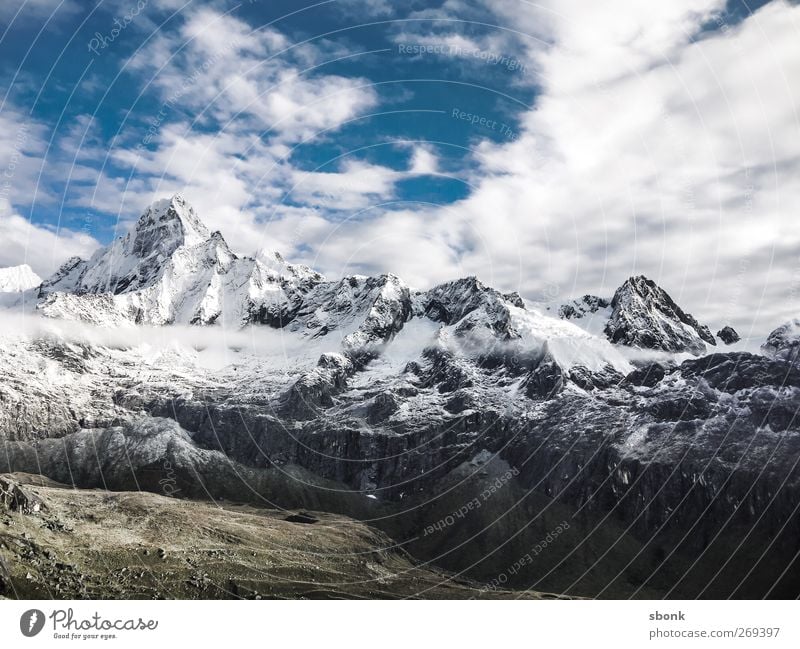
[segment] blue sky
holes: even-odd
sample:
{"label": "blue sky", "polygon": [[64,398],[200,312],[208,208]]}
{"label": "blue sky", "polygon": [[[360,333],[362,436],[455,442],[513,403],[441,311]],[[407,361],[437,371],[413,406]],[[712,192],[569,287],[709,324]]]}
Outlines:
{"label": "blue sky", "polygon": [[[134,62],[166,42],[178,52],[183,45],[193,59],[174,63],[190,77],[195,63],[201,71],[193,85],[204,84],[203,63],[219,66],[254,64],[254,55],[229,63],[224,41],[195,48],[184,32],[187,23],[203,11],[211,32],[216,18],[279,34],[287,40],[265,55],[274,57],[268,66],[291,68],[308,81],[333,76],[361,80],[373,96],[368,109],[348,116],[344,123],[321,124],[323,133],[308,131],[286,142],[293,146],[289,160],[296,168],[311,171],[334,171],[343,164],[361,163],[385,166],[400,171],[407,169],[416,149],[410,143],[425,143],[437,152],[440,170],[453,176],[420,174],[400,180],[392,200],[449,203],[470,192],[459,173],[469,164],[468,149],[477,141],[511,139],[517,131],[517,115],[534,103],[536,78],[522,70],[514,52],[486,52],[501,58],[495,65],[467,54],[453,56],[445,44],[421,55],[407,54],[403,29],[411,30],[408,47],[416,46],[415,31],[429,39],[442,27],[423,17],[398,20],[378,7],[365,19],[356,2],[147,3],[140,11],[135,2],[100,3],[92,13],[66,2],[49,17],[44,10],[29,18],[24,5],[3,42],[4,79],[14,79],[9,98],[50,129],[55,141],[83,139],[83,146],[126,147],[145,139],[155,119],[160,129],[170,124],[187,125],[187,133],[209,134],[224,132],[227,119],[247,116],[215,110],[212,99],[208,105],[178,101],[163,109],[169,93],[151,73],[175,80],[174,69],[156,70]],[[86,202],[84,178],[53,174],[42,189],[67,196],[63,208],[59,206],[62,227],[82,227],[105,243],[112,234],[117,216]],[[37,222],[50,223],[57,217],[49,200],[27,205],[21,196],[17,204]],[[104,159],[82,160],[83,166],[124,178],[129,166],[116,164],[113,157],[103,165]],[[247,124],[248,134],[269,142],[280,127],[263,120]],[[485,36],[492,30],[466,21],[457,29],[459,34]],[[477,115],[478,123],[452,117],[453,109]],[[308,202],[289,193],[284,200],[291,206]],[[126,27],[111,41],[115,18]],[[145,143],[151,151],[158,147],[158,132]],[[84,140],[84,119],[93,120]],[[417,3],[420,9],[434,7],[438,3]],[[47,158],[56,159],[61,152],[50,150]],[[216,45],[223,50],[216,61]]]}
{"label": "blue sky", "polygon": [[274,2],[13,0],[0,7],[0,158],[6,174],[0,204],[4,241],[0,246],[0,265],[26,262],[45,275],[74,253],[84,256],[123,232],[150,201],[180,190],[212,228],[220,229],[236,251],[247,254],[266,246],[330,274],[395,272],[416,287],[471,273],[504,290],[518,290],[531,300],[562,299],[587,292],[608,294],[631,273],[643,272],[660,282],[701,319],[759,333],[797,312],[800,278],[800,236],[794,223],[798,200],[798,6],[789,2],[753,3],[700,0],[664,3],[495,0]]}

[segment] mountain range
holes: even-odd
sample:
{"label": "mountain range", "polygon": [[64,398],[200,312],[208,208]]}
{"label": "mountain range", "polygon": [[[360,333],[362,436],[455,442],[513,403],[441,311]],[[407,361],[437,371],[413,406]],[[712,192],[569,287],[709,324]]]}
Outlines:
{"label": "mountain range", "polygon": [[166,475],[178,497],[233,501],[344,514],[382,530],[416,559],[484,584],[593,597],[796,597],[800,592],[800,472],[800,366],[800,320],[783,324],[770,334],[758,355],[737,349],[737,333],[727,326],[715,336],[648,277],[627,278],[611,297],[587,295],[562,304],[536,305],[467,277],[418,291],[393,274],[330,279],[271,250],[244,257],[233,252],[220,232],[210,232],[184,198],[178,195],[150,205],[128,233],[86,259],[72,258],[43,282],[21,267],[0,271],[1,302],[11,323],[0,336],[0,437],[5,441],[0,471],[34,473],[77,487],[162,491]]}

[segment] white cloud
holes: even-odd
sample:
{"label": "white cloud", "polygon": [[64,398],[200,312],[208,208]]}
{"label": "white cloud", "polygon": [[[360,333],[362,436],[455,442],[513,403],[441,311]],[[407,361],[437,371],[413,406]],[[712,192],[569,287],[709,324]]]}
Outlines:
{"label": "white cloud", "polygon": [[48,227],[34,225],[21,215],[10,212],[8,205],[0,201],[0,232],[4,233],[0,241],[0,267],[13,266],[28,263],[36,273],[43,277],[49,276],[70,256],[87,256],[98,246],[98,242],[87,234],[63,229],[56,231]]}
{"label": "white cloud", "polygon": [[46,148],[46,133],[44,127],[38,122],[7,102],[0,114],[0,199],[4,199],[13,204],[29,201],[32,188],[36,186],[36,182],[41,168],[41,157]]}
{"label": "white cloud", "polygon": [[564,93],[646,72],[654,65],[665,64],[682,50],[701,26],[725,6],[725,0],[678,0],[662,3],[637,2],[630,0],[611,0],[601,3],[588,3],[577,0],[549,0],[533,7],[530,12],[515,11],[513,4],[507,0],[496,5],[495,10],[507,20],[519,19],[520,14],[529,13],[528,24],[536,22],[540,31],[544,26],[548,40],[555,41],[555,46],[536,52],[548,91]]}
{"label": "white cloud", "polygon": [[395,196],[396,185],[401,179],[421,175],[429,175],[438,173],[438,162],[435,154],[429,146],[398,142],[397,146],[404,148],[411,148],[411,160],[407,170],[397,170],[384,166],[351,159],[346,159],[342,162],[338,171],[309,171],[295,170],[292,174],[292,187],[287,189],[288,196],[293,202],[297,202],[331,211],[351,211],[362,210],[371,206],[378,202],[389,200]]}
{"label": "white cloud", "polygon": [[328,59],[343,55],[324,43],[294,46],[283,34],[270,27],[254,30],[240,19],[205,8],[186,15],[184,24],[177,34],[159,34],[151,45],[143,49],[127,63],[131,71],[152,76],[150,83],[170,107],[189,110],[201,120],[214,117],[225,129],[246,129],[294,143],[313,136],[321,130],[336,128],[377,104],[376,94],[366,79],[319,73],[315,68]]}
{"label": "white cloud", "polygon": [[345,160],[340,171],[332,172],[321,172],[295,171],[293,175],[294,184],[291,190],[290,197],[305,204],[339,210],[359,210],[367,207],[376,201],[384,200],[392,196],[399,173],[387,167],[350,160]]}
{"label": "white cloud", "polygon": [[[787,299],[793,267],[752,264],[744,276],[736,271],[744,260],[761,257],[776,244],[800,246],[800,237],[790,216],[800,208],[797,177],[798,111],[800,89],[786,80],[800,78],[800,53],[796,47],[800,9],[781,2],[769,4],[739,26],[690,44],[689,40],[720,3],[658,5],[667,15],[640,14],[636,8],[624,14],[635,23],[614,27],[613,16],[582,15],[583,6],[563,18],[565,34],[544,57],[545,93],[525,120],[524,137],[509,146],[485,146],[484,170],[495,174],[511,171],[519,182],[511,183],[527,213],[508,206],[526,255],[545,239],[542,255],[525,269],[527,276],[544,273],[561,286],[608,292],[627,273],[644,272],[659,279],[699,315],[721,324],[722,317],[730,317],[740,328],[764,331],[799,307]],[[504,177],[484,184],[471,200],[485,207],[494,187],[510,181]],[[726,302],[738,283],[745,284],[742,303],[732,310]],[[766,291],[767,299],[760,307],[757,300]],[[631,51],[623,60],[621,50]]]}
{"label": "white cloud", "polygon": [[35,195],[37,204],[57,205],[56,199],[47,186],[39,183],[43,156],[47,148],[47,135],[45,127],[39,122],[7,102],[0,116],[0,233],[0,267],[11,266],[27,263],[42,277],[48,276],[70,256],[89,254],[98,244],[94,238],[87,234],[64,229],[57,231],[55,227],[35,224],[20,214],[20,206],[29,209]]}
{"label": "white cloud", "polygon": [[273,247],[264,237],[264,222],[296,213],[298,208],[282,204],[286,191],[299,181],[300,187],[292,202],[304,199],[317,206],[323,196],[336,199],[325,208],[337,211],[362,204],[372,196],[390,197],[399,172],[348,159],[336,177],[347,186],[324,188],[326,175],[302,175],[289,161],[294,147],[307,139],[323,139],[376,104],[377,95],[367,80],[321,73],[315,66],[347,54],[327,41],[294,45],[283,33],[268,27],[253,30],[246,22],[206,7],[184,11],[177,31],[160,33],[125,65],[142,86],[143,93],[156,95],[162,106],[150,116],[133,115],[105,150],[96,148],[93,136],[83,141],[84,123],[62,138],[63,157],[76,150],[78,165],[69,170],[72,203],[116,216],[121,221],[116,232],[123,231],[149,202],[181,190],[191,201],[212,229],[221,229],[234,249],[252,254],[257,244]]}
{"label": "white cloud", "polygon": [[437,156],[431,148],[424,145],[414,147],[411,163],[410,173],[424,175],[434,175],[439,173],[439,165]]}

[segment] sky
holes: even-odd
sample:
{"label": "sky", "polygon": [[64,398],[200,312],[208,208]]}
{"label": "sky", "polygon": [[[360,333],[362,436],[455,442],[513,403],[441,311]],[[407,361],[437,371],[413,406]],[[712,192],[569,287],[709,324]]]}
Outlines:
{"label": "sky", "polygon": [[759,337],[800,312],[800,7],[797,2],[590,0],[321,0],[205,0],[2,0],[0,18],[0,266],[28,263],[44,277],[73,255],[86,256],[126,231],[151,201],[181,192],[211,229],[219,229],[236,252],[250,255],[265,247],[329,275],[395,273],[416,289],[468,275],[532,301],[559,302],[587,293],[608,296],[630,275],[646,274],[713,330],[730,323],[746,337]]}

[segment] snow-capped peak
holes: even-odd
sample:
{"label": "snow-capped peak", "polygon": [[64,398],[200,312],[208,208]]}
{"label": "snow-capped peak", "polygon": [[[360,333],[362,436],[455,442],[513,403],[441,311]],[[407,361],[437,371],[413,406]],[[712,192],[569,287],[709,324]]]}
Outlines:
{"label": "snow-capped peak", "polygon": [[41,278],[34,272],[28,264],[4,268],[0,268],[0,292],[4,293],[11,292],[22,292],[39,286],[42,282]]}
{"label": "snow-capped peak", "polygon": [[675,352],[687,351],[694,354],[705,353],[706,344],[716,345],[716,341],[707,326],[703,326],[690,314],[684,312],[662,288],[645,276],[635,276],[625,281],[616,292],[611,302],[612,313],[604,331],[612,342],[637,347]]}
{"label": "snow-capped peak", "polygon": [[306,267],[289,264],[276,253],[260,253],[257,258],[238,256],[231,250],[220,232],[210,232],[183,197],[177,194],[170,198],[157,201],[147,208],[128,233],[98,251],[88,261],[73,257],[41,286],[37,308],[43,314],[51,317],[82,320],[105,326],[116,326],[123,323],[170,324],[204,324],[219,323],[240,327],[252,322],[283,326],[290,321],[304,294],[325,278]]}
{"label": "snow-capped peak", "polygon": [[196,247],[210,241],[214,238],[192,208],[179,193],[170,198],[158,200],[145,210],[131,230],[108,246],[99,250],[88,261],[72,258],[53,276],[42,285],[42,293],[65,292],[102,294],[107,293],[119,294],[143,289],[151,285],[159,279],[167,263],[179,249]]}
{"label": "snow-capped peak", "polygon": [[617,289],[612,299],[588,295],[559,305],[554,303],[543,307],[548,311],[557,313],[562,319],[570,320],[590,333],[608,338],[612,343],[626,346],[677,353],[689,352],[695,355],[705,353],[707,345],[716,345],[716,340],[707,326],[702,325],[691,315],[679,307],[664,289],[645,276],[639,275],[628,279]]}
{"label": "snow-capped peak", "polygon": [[182,246],[193,246],[208,239],[211,233],[198,217],[194,210],[185,200],[181,194],[176,194],[170,198],[157,200],[140,217],[133,231],[134,237],[129,240],[129,253],[145,256],[158,248],[165,249]]}

